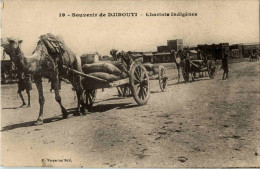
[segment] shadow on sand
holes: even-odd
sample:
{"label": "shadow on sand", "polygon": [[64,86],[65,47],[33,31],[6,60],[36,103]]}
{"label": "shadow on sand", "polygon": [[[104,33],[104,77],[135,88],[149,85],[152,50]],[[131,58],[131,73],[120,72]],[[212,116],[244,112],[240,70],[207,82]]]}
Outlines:
{"label": "shadow on sand", "polygon": [[2,108],[3,110],[6,109],[6,110],[11,109],[17,109],[21,107],[8,107],[6,108]]}
{"label": "shadow on sand", "polygon": [[[15,124],[11,124],[13,125],[6,126],[2,128],[1,132],[12,130],[17,128],[21,128],[26,127],[34,126],[34,125],[36,121],[29,121],[31,122],[26,122]],[[44,123],[48,123],[55,122],[63,119],[62,118],[61,116],[54,116],[56,117],[52,117],[50,118],[44,119]]]}
{"label": "shadow on sand", "polygon": [[185,82],[183,81],[179,82],[178,84],[178,82],[170,84],[166,85],[168,86],[171,86],[176,85],[185,84]]}
{"label": "shadow on sand", "polygon": [[[102,100],[97,101],[94,103],[100,103],[101,102],[115,100],[126,99],[128,97],[120,97],[118,96],[119,97],[110,98]],[[116,96],[118,95],[114,95]]]}
{"label": "shadow on sand", "polygon": [[212,80],[212,79],[205,77],[207,78],[203,77],[205,78],[195,78],[192,82],[190,79],[190,81],[186,83],[185,81],[182,81],[178,83],[178,82],[172,84],[168,84],[168,86],[171,86],[183,84],[192,83],[202,81]]}
{"label": "shadow on sand", "polygon": [[[110,111],[108,110],[115,109],[124,109],[136,107],[138,106],[137,104],[125,103],[121,103],[117,104],[100,104],[93,107],[86,115],[94,113],[103,112]],[[30,122],[26,122],[15,124],[9,125],[2,128],[1,132],[7,131],[19,128],[34,126],[34,125],[36,121],[28,121]],[[60,116],[56,116],[44,119],[44,121],[43,121],[45,124],[48,123],[56,122],[62,120],[63,120],[62,115],[58,115]],[[69,115],[70,114],[74,114],[77,112],[77,108],[70,108],[72,109],[67,109]],[[69,116],[68,119],[71,118],[76,117],[74,116]]]}
{"label": "shadow on sand", "polygon": [[119,103],[117,104],[100,104],[95,106],[91,108],[90,112],[92,113],[103,112],[108,111],[112,109],[124,109],[131,108],[139,106],[134,104],[128,103]]}

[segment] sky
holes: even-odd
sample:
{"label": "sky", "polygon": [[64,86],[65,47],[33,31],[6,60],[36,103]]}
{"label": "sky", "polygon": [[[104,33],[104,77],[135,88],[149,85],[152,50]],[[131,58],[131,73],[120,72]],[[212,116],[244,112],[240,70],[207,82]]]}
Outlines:
{"label": "sky", "polygon": [[[226,42],[231,44],[240,43],[244,43],[259,42],[259,1],[255,0],[242,1],[238,0],[219,0],[211,1],[201,0],[171,1],[167,0],[151,1],[123,1],[118,0],[108,1],[101,1],[65,0],[61,1],[55,0],[29,0],[25,1],[19,0],[3,0],[1,6],[1,29],[2,37],[16,37],[23,40],[22,49],[26,55],[30,55],[35,48],[40,35],[51,33],[63,37],[65,42],[76,54],[80,55],[84,53],[97,52],[103,55],[108,55],[110,50],[114,48],[119,50],[132,51],[156,51],[158,46],[167,44],[167,40],[174,39],[183,39],[185,45],[193,46],[199,44],[208,44]],[[115,13],[137,13],[138,17],[76,17],[66,16],[74,13],[83,14],[98,13]],[[182,12],[197,13],[197,16],[190,17],[156,16],[146,16],[146,13],[170,13],[173,12]],[[65,13],[66,17],[59,17],[59,13]]]}

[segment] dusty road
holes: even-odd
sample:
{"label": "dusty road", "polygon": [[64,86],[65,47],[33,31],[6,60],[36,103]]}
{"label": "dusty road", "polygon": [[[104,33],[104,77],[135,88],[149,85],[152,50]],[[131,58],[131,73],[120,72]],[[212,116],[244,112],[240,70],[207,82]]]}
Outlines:
{"label": "dusty road", "polygon": [[[32,108],[17,108],[21,103],[16,95],[17,88],[16,84],[2,86],[1,132],[2,136],[2,164],[8,166],[32,166],[103,167],[229,167],[260,166],[260,133],[259,96],[260,92],[259,83],[259,62],[244,62],[242,63],[233,63],[230,72],[231,76],[229,80],[221,80],[222,71],[218,72],[215,79],[211,80],[207,77],[198,79],[192,83],[176,85],[174,80],[170,81],[166,92],[159,92],[158,81],[152,81],[151,89],[152,91],[150,99],[147,105],[138,107],[132,98],[118,98],[116,89],[107,89],[103,92],[98,91],[98,97],[91,114],[77,117],[70,115],[68,119],[62,120],[59,107],[54,98],[54,94],[49,92],[50,84],[45,83],[45,124],[40,126],[32,126],[38,115],[38,99],[35,84],[32,89]],[[63,84],[61,93],[64,105],[73,113],[76,103],[70,85]],[[171,73],[177,70],[167,70]]]}

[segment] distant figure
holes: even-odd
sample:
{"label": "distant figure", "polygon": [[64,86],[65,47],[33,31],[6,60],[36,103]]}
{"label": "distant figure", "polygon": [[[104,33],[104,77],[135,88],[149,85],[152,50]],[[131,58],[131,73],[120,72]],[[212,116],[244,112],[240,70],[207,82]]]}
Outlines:
{"label": "distant figure", "polygon": [[222,80],[225,80],[225,78],[228,79],[228,71],[229,73],[228,64],[228,56],[227,52],[225,52],[224,57],[222,59],[222,66],[224,73],[223,71],[223,75]]}
{"label": "distant figure", "polygon": [[22,101],[22,105],[19,107],[22,107],[26,105],[26,101],[25,103],[22,93],[22,91],[26,90],[26,92],[28,96],[28,103],[27,107],[30,107],[30,90],[32,90],[31,78],[28,74],[27,78],[23,72],[21,73],[19,73],[18,76],[18,93]]}

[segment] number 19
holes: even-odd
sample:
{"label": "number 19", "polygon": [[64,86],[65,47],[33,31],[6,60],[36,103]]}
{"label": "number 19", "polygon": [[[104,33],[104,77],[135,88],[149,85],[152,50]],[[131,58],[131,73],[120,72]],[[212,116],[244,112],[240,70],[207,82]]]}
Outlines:
{"label": "number 19", "polygon": [[65,13],[59,13],[59,17],[65,17]]}

